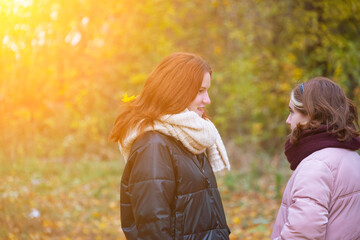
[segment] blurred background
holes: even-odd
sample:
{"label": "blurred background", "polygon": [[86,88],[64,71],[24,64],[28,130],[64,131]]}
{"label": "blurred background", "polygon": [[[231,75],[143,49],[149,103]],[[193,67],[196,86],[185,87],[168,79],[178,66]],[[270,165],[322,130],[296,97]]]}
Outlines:
{"label": "blurred background", "polygon": [[342,86],[349,97],[360,107],[360,1],[356,0],[240,0],[142,0],[138,1],[110,0],[102,2],[91,0],[0,0],[0,182],[0,239],[123,239],[120,220],[119,187],[124,164],[116,144],[107,142],[108,134],[119,111],[124,96],[138,95],[149,73],[166,56],[174,52],[183,51],[199,54],[212,66],[213,74],[210,95],[212,102],[209,108],[210,115],[223,138],[233,166],[231,172],[218,173],[218,181],[233,239],[269,239],[280,202],[282,191],[291,172],[282,152],[289,130],[285,123],[288,112],[289,93],[294,86],[315,76],[322,75],[330,78]]}

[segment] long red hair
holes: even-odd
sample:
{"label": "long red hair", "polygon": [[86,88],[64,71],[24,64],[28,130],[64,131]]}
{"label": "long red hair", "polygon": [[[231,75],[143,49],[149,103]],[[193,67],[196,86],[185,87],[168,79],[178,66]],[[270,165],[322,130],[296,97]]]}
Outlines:
{"label": "long red hair", "polygon": [[126,136],[127,132],[141,121],[139,128],[140,133],[147,126],[152,125],[155,120],[164,115],[169,114],[174,114],[179,113],[185,110],[195,98],[199,91],[206,72],[212,73],[211,69],[207,63],[199,56],[190,53],[178,52],[164,58],[149,75],[146,81],[143,89],[140,95],[132,101],[125,103],[115,122],[110,134],[109,140],[114,142],[118,141],[122,142]]}

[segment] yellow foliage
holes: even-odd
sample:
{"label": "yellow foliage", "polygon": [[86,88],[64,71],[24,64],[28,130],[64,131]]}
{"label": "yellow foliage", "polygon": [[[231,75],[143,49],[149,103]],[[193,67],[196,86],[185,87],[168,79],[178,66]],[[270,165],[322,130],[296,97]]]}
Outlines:
{"label": "yellow foliage", "polygon": [[99,218],[100,216],[99,212],[94,212],[92,215],[93,218]]}
{"label": "yellow foliage", "polygon": [[98,228],[102,230],[106,228],[107,224],[104,222],[100,222],[98,226],[100,227]]}
{"label": "yellow foliage", "polygon": [[42,223],[43,227],[48,228],[55,228],[58,226],[52,221],[47,219],[43,219],[45,220],[42,220]]}
{"label": "yellow foliage", "polygon": [[8,236],[9,240],[16,240],[17,239],[15,235],[11,233],[8,233]]}
{"label": "yellow foliage", "polygon": [[223,51],[222,47],[218,45],[217,44],[214,48],[213,53],[214,51],[214,54],[218,56],[221,55],[221,54]]}
{"label": "yellow foliage", "polygon": [[133,95],[129,97],[127,96],[129,95],[125,94],[122,100],[124,102],[129,102],[135,99],[135,96]]}
{"label": "yellow foliage", "polygon": [[233,223],[237,225],[238,224],[240,224],[241,220],[239,217],[236,216],[232,218]]}
{"label": "yellow foliage", "polygon": [[301,70],[303,69],[298,68],[295,67],[293,71],[293,78],[297,80],[302,78],[303,71]]}
{"label": "yellow foliage", "polygon": [[287,92],[291,90],[291,87],[289,83],[285,82],[284,82],[280,84],[280,90],[284,92]]}
{"label": "yellow foliage", "polygon": [[218,0],[215,0],[211,1],[211,3],[212,7],[217,8],[219,4]]}
{"label": "yellow foliage", "polygon": [[25,121],[30,121],[31,117],[31,113],[30,109],[23,107],[19,107],[21,108],[16,109],[14,113],[14,116],[21,119]]}
{"label": "yellow foliage", "polygon": [[288,56],[288,61],[292,63],[296,61],[296,57],[293,53],[289,53]]}
{"label": "yellow foliage", "polygon": [[147,77],[147,74],[143,73],[139,73],[141,74],[136,74],[132,76],[131,75],[130,82],[134,84],[139,84],[144,83]]}
{"label": "yellow foliage", "polygon": [[258,136],[259,135],[262,133],[263,126],[262,123],[258,122],[256,122],[252,124],[252,135]]}
{"label": "yellow foliage", "polygon": [[335,70],[334,77],[337,77],[341,75],[343,71],[342,66],[339,65],[335,67]]}

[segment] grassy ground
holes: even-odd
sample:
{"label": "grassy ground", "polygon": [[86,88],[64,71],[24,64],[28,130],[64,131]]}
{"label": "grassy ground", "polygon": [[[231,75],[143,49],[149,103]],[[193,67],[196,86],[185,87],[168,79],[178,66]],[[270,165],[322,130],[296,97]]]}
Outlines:
{"label": "grassy ground", "polygon": [[[73,162],[34,160],[26,160],[13,163],[2,161],[0,172],[0,240],[11,239],[45,239],[65,240],[72,239],[124,239],[121,229],[119,203],[120,196],[119,187],[123,165],[121,161],[81,161]],[[271,232],[271,227],[276,216],[282,189],[287,179],[288,173],[285,169],[282,173],[275,171],[276,167],[269,164],[262,165],[264,161],[255,159],[249,164],[217,175],[219,188],[221,192],[229,226],[232,231],[231,239],[269,239]]]}

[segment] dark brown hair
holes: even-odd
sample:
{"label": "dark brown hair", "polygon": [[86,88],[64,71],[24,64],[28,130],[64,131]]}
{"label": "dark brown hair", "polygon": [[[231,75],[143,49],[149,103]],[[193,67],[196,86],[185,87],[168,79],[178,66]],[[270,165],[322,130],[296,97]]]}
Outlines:
{"label": "dark brown hair", "polygon": [[[161,61],[150,74],[147,79],[140,95],[132,101],[125,103],[115,122],[109,137],[109,141],[118,141],[122,142],[126,136],[128,130],[136,126],[141,121],[139,128],[140,134],[147,125],[152,125],[155,120],[164,115],[169,114],[174,114],[179,113],[185,110],[195,98],[199,91],[206,71],[212,74],[211,67],[199,56],[189,53],[179,52],[172,54]],[[206,113],[202,117],[207,118]]]}
{"label": "dark brown hair", "polygon": [[[293,144],[298,142],[300,136],[303,130],[310,129],[314,129],[322,125],[327,126],[328,132],[336,136],[339,141],[348,141],[355,137],[360,135],[360,132],[356,129],[359,128],[357,109],[350,99],[347,98],[342,88],[330,79],[323,77],[316,77],[294,88],[293,93],[292,100],[295,108],[303,114],[309,116],[310,120],[304,125],[298,124],[292,132],[290,136],[290,140]],[[293,102],[301,103],[297,104]]]}

